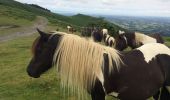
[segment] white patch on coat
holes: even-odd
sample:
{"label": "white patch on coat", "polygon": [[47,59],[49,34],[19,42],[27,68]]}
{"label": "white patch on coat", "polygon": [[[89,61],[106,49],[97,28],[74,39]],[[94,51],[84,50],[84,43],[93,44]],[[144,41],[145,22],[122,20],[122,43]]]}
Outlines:
{"label": "white patch on coat", "polygon": [[127,39],[124,35],[123,38],[125,39],[126,45],[128,44]]}
{"label": "white patch on coat", "polygon": [[137,44],[143,43],[141,44],[153,43],[157,43],[157,40],[156,39],[141,33],[135,32],[135,39]]}
{"label": "white patch on coat", "polygon": [[120,30],[119,31],[119,35],[124,34],[125,34],[125,32]]}
{"label": "white patch on coat", "polygon": [[[115,41],[114,37],[109,37],[109,38],[108,42],[109,46],[114,47]],[[111,40],[113,44],[111,46]],[[106,42],[107,42],[107,41],[106,40]]]}
{"label": "white patch on coat", "polygon": [[72,26],[67,26],[67,29],[70,29],[71,27]]}
{"label": "white patch on coat", "polygon": [[112,40],[114,44],[115,40],[113,37],[110,37],[109,40],[109,44]]}
{"label": "white patch on coat", "polygon": [[170,49],[166,46],[164,44],[156,43],[150,43],[146,44],[136,49],[139,50],[143,53],[145,60],[147,63],[155,57],[157,56],[155,55],[161,54],[165,54],[170,55]]}
{"label": "white patch on coat", "polygon": [[110,36],[110,35],[107,34],[105,39],[106,43],[107,41]]}
{"label": "white patch on coat", "polygon": [[108,34],[108,30],[106,29],[102,29],[103,35]]}
{"label": "white patch on coat", "polygon": [[118,97],[119,93],[115,92],[112,92],[108,94],[109,96]]}

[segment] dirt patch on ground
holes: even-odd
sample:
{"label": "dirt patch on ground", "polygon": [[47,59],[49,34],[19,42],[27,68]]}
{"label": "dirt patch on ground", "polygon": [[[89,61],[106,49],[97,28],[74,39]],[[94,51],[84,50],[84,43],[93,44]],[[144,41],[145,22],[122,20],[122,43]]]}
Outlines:
{"label": "dirt patch on ground", "polygon": [[21,26],[15,25],[0,25],[0,30],[3,29],[16,28]]}
{"label": "dirt patch on ground", "polygon": [[[28,36],[34,34],[32,33],[36,33],[36,28],[38,28],[42,30],[44,30],[44,29],[47,25],[48,24],[48,20],[46,18],[42,17],[39,16],[35,22],[34,25],[23,29],[23,31],[16,32],[8,35],[2,36],[0,38],[0,42],[5,41],[6,41],[17,38],[17,37]],[[5,27],[0,27],[3,28]],[[5,28],[7,28],[6,26]]]}

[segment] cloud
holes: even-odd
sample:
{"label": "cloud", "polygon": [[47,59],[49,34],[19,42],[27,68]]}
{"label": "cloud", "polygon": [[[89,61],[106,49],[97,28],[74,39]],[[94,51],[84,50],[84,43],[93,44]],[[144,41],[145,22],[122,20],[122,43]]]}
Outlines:
{"label": "cloud", "polygon": [[166,16],[170,16],[170,0],[47,0],[49,1],[43,0],[17,0],[17,1],[26,3],[37,4],[41,6],[49,9],[53,11],[64,11],[69,12],[84,13],[88,13],[95,14],[93,13],[108,14],[115,14],[138,15],[148,15],[153,16],[151,15],[158,16],[162,15]]}

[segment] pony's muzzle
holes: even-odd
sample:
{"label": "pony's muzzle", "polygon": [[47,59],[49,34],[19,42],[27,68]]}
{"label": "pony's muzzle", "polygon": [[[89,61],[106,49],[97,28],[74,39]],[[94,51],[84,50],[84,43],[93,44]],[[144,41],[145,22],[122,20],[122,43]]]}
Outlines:
{"label": "pony's muzzle", "polygon": [[35,78],[39,78],[41,76],[32,72],[28,69],[27,68],[27,72],[29,76]]}
{"label": "pony's muzzle", "polygon": [[30,63],[27,68],[27,72],[29,76],[35,78],[39,78],[40,77],[40,73],[39,75],[36,71],[34,71],[32,67],[31,69],[31,65],[33,64]]}

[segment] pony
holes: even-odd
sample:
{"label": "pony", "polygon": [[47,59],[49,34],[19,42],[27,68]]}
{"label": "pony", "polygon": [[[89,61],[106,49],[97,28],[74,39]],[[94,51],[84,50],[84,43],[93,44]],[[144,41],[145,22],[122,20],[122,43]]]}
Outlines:
{"label": "pony", "polygon": [[70,33],[70,29],[73,28],[71,26],[67,26],[68,33],[69,31]]}
{"label": "pony", "polygon": [[142,45],[149,43],[162,43],[163,45],[164,41],[160,35],[159,34],[155,34],[147,35],[137,32],[129,32],[119,31],[119,35],[116,37],[115,42],[115,47],[116,49],[121,51],[128,47],[129,46],[133,49],[134,49],[141,46]]}
{"label": "pony", "polygon": [[67,26],[67,28],[68,32],[72,32],[70,33],[76,32],[76,28],[75,30],[72,26]]}
{"label": "pony", "polygon": [[104,42],[106,46],[114,47],[115,40],[114,37],[113,37],[108,34],[107,33],[105,39],[104,37]]}
{"label": "pony", "polygon": [[108,34],[109,36],[108,31],[107,29],[106,29],[102,29],[103,37],[104,43]]}
{"label": "pony", "polygon": [[[65,88],[67,87],[76,94],[81,97],[85,94],[81,91],[87,91],[87,93],[91,95],[91,100],[105,100],[105,95],[111,95],[116,97],[122,100],[145,100],[150,97],[154,95],[162,86],[166,88],[170,85],[170,49],[164,45],[159,43],[154,43],[146,44],[138,48],[128,52],[120,52],[113,48],[108,47],[85,39],[76,35],[59,32],[51,34],[48,34],[39,30],[38,31],[40,35],[34,42],[32,48],[33,56],[30,62],[27,67],[27,72],[29,76],[34,78],[38,78],[52,67],[56,67],[58,73],[61,80],[61,86]],[[81,98],[82,100],[85,98]],[[166,99],[169,100],[170,98]]]}
{"label": "pony", "polygon": [[103,41],[107,47],[108,46],[113,47],[114,45],[115,40],[114,37],[113,37],[108,34],[108,30],[106,29],[102,29],[103,37]]}
{"label": "pony", "polygon": [[102,42],[103,38],[103,33],[100,28],[94,28],[93,32],[92,30],[92,35],[91,35],[94,41],[97,42]]}
{"label": "pony", "polygon": [[104,28],[105,29],[102,29],[103,36],[107,34],[108,34],[108,30]]}

